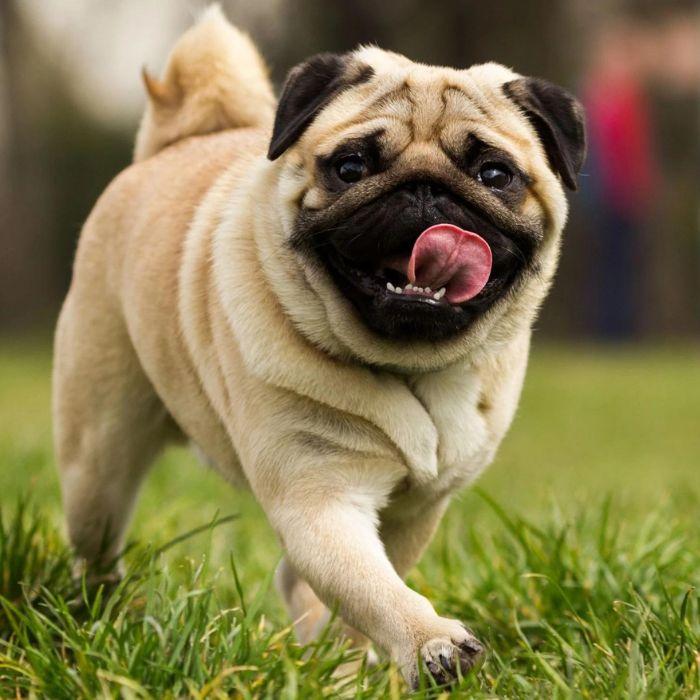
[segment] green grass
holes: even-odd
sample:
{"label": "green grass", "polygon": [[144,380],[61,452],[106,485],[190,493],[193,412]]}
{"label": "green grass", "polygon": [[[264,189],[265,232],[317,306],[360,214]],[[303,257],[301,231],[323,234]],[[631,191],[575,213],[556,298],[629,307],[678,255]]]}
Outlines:
{"label": "green grass", "polygon": [[[535,351],[518,417],[496,460],[478,486],[455,500],[426,556],[408,581],[432,600],[440,612],[466,621],[489,646],[489,658],[480,672],[451,694],[455,697],[700,698],[700,351],[691,348],[611,350],[543,347]],[[0,504],[0,697],[96,698],[335,697],[383,698],[404,696],[405,690],[395,669],[386,663],[352,677],[338,677],[337,668],[353,654],[339,645],[331,632],[310,650],[298,647],[269,580],[281,550],[252,497],[226,487],[184,450],[170,450],[160,460],[149,479],[135,517],[126,579],[114,590],[88,593],[70,577],[70,558],[63,535],[58,485],[51,455],[49,410],[49,353],[42,343],[0,344]],[[417,697],[439,696],[442,691],[426,687]]]}

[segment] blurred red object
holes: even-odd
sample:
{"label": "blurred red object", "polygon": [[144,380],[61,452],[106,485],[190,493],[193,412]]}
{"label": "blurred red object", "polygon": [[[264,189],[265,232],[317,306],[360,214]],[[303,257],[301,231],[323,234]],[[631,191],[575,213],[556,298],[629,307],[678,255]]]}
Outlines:
{"label": "blurred red object", "polygon": [[619,72],[615,75],[590,74],[584,98],[586,103],[591,141],[600,180],[599,195],[607,200],[606,204],[619,213],[636,218],[646,216],[654,190],[656,171],[653,154],[651,122],[649,106],[643,87],[632,74]]}

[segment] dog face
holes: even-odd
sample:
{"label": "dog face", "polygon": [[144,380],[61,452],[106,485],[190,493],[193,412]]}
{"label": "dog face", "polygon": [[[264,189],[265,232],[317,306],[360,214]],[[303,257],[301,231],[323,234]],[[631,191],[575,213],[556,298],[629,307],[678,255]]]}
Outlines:
{"label": "dog face", "polygon": [[344,56],[321,54],[292,70],[281,95],[269,152],[271,161],[283,155],[287,240],[328,312],[353,317],[335,325],[348,334],[361,324],[378,343],[461,346],[519,310],[529,320],[546,292],[556,262],[559,235],[567,213],[562,184],[572,188],[584,157],[585,145],[582,111],[577,101],[562,89],[538,79],[522,78],[495,63],[459,70],[419,65],[395,54],[368,47]]}

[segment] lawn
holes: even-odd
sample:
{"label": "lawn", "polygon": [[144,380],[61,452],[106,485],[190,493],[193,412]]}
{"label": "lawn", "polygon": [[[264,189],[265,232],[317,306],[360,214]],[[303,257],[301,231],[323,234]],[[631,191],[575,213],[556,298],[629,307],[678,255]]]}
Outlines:
{"label": "lawn", "polygon": [[[550,347],[537,342],[518,416],[496,460],[478,486],[456,498],[434,542],[409,582],[433,601],[439,612],[465,620],[489,647],[489,658],[477,676],[466,680],[452,697],[700,698],[700,349],[611,349]],[[395,669],[386,663],[346,678],[336,670],[352,653],[338,644],[331,632],[310,650],[298,647],[269,580],[281,551],[253,499],[227,487],[183,449],[165,453],[148,480],[135,517],[126,579],[116,590],[88,593],[71,579],[50,444],[49,391],[50,354],[44,342],[3,342],[0,346],[0,482],[2,517],[0,532],[0,697],[96,698],[337,697],[402,697],[406,692]],[[428,683],[415,697],[448,695]]]}

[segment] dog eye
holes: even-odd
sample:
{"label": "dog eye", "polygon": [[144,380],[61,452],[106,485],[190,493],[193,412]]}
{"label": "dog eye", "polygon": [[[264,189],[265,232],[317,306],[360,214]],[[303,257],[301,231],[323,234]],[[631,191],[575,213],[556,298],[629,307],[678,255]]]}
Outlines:
{"label": "dog eye", "polygon": [[478,181],[482,183],[487,187],[500,190],[505,189],[511,182],[513,178],[513,174],[507,166],[497,163],[486,163],[481,168],[477,176]]}
{"label": "dog eye", "polygon": [[362,157],[358,154],[354,154],[340,157],[336,160],[335,165],[336,172],[338,176],[343,182],[350,183],[355,183],[364,177],[367,173],[367,167]]}

